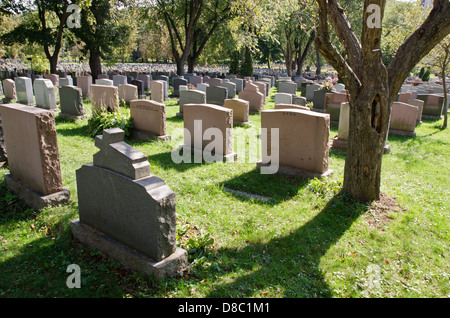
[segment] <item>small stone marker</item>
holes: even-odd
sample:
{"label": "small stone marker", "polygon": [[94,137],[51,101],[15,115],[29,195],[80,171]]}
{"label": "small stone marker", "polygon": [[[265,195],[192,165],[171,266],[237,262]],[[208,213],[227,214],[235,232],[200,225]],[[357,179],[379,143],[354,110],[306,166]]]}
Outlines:
{"label": "small stone marker", "polygon": [[93,164],[84,165],[76,171],[79,208],[79,218],[71,222],[71,227],[74,237],[84,244],[99,250],[119,262],[125,267],[141,272],[157,280],[165,279],[185,269],[187,265],[187,252],[176,246],[176,230],[175,193],[166,185],[164,181],[150,173],[150,166],[146,156],[124,142],[124,132],[117,128],[104,130],[103,135],[96,137],[96,146],[101,150],[94,155]]}
{"label": "small stone marker", "polygon": [[55,120],[53,111],[19,104],[4,104],[0,107],[5,145],[7,150],[10,173],[5,175],[5,179],[7,186],[31,207],[39,211],[48,206],[68,203],[70,199],[70,192],[64,188],[63,190],[58,150]]}
{"label": "small stone marker", "polygon": [[241,99],[233,98],[235,99],[229,99],[225,100],[224,105],[225,108],[229,108],[233,110],[233,125],[240,125],[249,126],[252,124],[249,120],[249,102]]}
{"label": "small stone marker", "polygon": [[15,84],[14,80],[10,79],[4,79],[2,83],[3,83],[3,91],[5,96],[4,100],[6,101],[4,102],[8,102],[17,100],[16,90],[15,88]]}
{"label": "small stone marker", "polygon": [[264,106],[264,102],[265,96],[260,92],[259,91],[258,87],[250,81],[248,81],[245,86],[244,90],[239,93],[239,99],[241,99],[245,100],[249,102],[249,107],[250,114],[260,113],[263,110]]}

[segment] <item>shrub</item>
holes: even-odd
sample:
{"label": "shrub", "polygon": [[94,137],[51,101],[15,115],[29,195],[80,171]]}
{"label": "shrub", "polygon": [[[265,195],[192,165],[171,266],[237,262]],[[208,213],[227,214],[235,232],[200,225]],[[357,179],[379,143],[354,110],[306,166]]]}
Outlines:
{"label": "shrub", "polygon": [[107,111],[103,111],[95,116],[91,117],[88,121],[87,131],[90,136],[94,137],[102,134],[104,129],[117,128],[124,130],[125,136],[130,137],[131,135],[133,125],[132,124],[132,119],[123,115],[119,112]]}
{"label": "shrub", "polygon": [[253,60],[251,52],[249,48],[246,48],[245,51],[245,56],[244,61],[242,64],[241,71],[241,75],[246,76],[253,76]]}

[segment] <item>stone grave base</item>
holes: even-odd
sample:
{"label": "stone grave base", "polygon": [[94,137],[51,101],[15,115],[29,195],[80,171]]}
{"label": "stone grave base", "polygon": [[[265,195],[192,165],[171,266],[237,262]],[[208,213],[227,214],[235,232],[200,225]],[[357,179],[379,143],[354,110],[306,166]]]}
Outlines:
{"label": "stone grave base", "polygon": [[176,117],[184,118],[183,117],[183,113],[182,112],[178,112],[177,114],[176,112]]}
{"label": "stone grave base", "polygon": [[166,135],[160,136],[161,135],[156,135],[152,133],[136,129],[134,129],[133,128],[132,133],[133,138],[141,140],[145,140],[152,139],[166,141],[171,139],[171,137],[170,135]]}
{"label": "stone grave base", "polygon": [[[311,179],[318,178],[318,179],[331,177],[333,175],[334,171],[330,169],[323,173],[322,173],[307,171],[291,167],[279,166],[278,171],[275,173],[277,174],[289,176],[302,178],[307,179]],[[257,168],[259,169],[263,166],[269,166],[271,165],[267,163],[263,163],[260,161],[261,162],[257,162]]]}
{"label": "stone grave base", "polygon": [[67,204],[70,200],[70,191],[65,189],[62,190],[62,191],[47,195],[42,195],[32,189],[21,181],[16,179],[10,174],[5,174],[5,181],[8,188],[20,198],[27,203],[27,205],[36,210],[41,210],[49,206],[54,206],[62,204]]}
{"label": "stone grave base", "polygon": [[347,149],[348,143],[348,141],[343,139],[339,139],[338,136],[335,136],[333,139],[332,143],[331,143],[330,147],[334,149]]}
{"label": "stone grave base", "polygon": [[416,137],[416,132],[406,131],[401,130],[389,129],[389,134],[401,136],[414,137]]}
{"label": "stone grave base", "polygon": [[[181,145],[181,147],[176,151],[181,152],[179,151],[184,152],[185,150],[190,151],[193,156],[194,154],[194,158],[197,157],[203,158],[204,161],[211,161],[213,160],[208,160],[209,158],[202,152],[204,151],[195,148],[183,145]],[[226,163],[231,162],[235,162],[237,159],[237,153],[233,153],[226,155],[219,156],[221,160]]]}
{"label": "stone grave base", "polygon": [[84,119],[89,117],[86,115],[75,115],[61,112],[60,111],[59,116],[71,121],[75,121],[79,119]]}
{"label": "stone grave base", "polygon": [[101,232],[85,224],[81,223],[79,219],[71,221],[71,228],[73,236],[84,245],[91,247],[100,251],[122,264],[126,268],[134,270],[145,274],[150,277],[152,277],[156,280],[161,280],[173,276],[182,271],[188,266],[187,251],[178,247],[173,254],[161,261],[157,262],[119,242],[113,239]]}

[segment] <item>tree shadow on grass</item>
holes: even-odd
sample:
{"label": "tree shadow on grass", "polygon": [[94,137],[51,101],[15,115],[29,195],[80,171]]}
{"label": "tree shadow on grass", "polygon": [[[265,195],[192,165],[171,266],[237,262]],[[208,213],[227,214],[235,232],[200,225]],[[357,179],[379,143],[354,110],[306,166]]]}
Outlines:
{"label": "tree shadow on grass", "polygon": [[[275,205],[287,200],[295,196],[301,188],[305,187],[311,180],[274,174],[261,174],[259,168],[255,169],[228,180],[220,184],[223,188],[223,190],[230,193],[237,198],[244,201],[254,201],[257,203],[262,203],[271,205]],[[257,196],[262,197],[260,200]]]}
{"label": "tree shadow on grass", "polygon": [[[249,244],[245,248],[239,249],[222,248],[217,254],[222,256],[218,266],[222,269],[232,268],[234,272],[248,272],[244,275],[240,274],[238,278],[230,282],[221,285],[209,293],[207,297],[253,297],[256,290],[267,291],[279,288],[285,297],[299,298],[308,297],[333,297],[332,293],[324,278],[324,274],[319,267],[321,259],[333,245],[337,243],[340,239],[351,226],[355,220],[369,209],[369,205],[348,199],[344,195],[336,194],[327,204],[313,219],[287,236],[275,238],[266,243]],[[207,275],[217,275],[217,273],[208,273]]]}
{"label": "tree shadow on grass", "polygon": [[154,163],[160,166],[165,168],[163,169],[173,169],[182,172],[204,165],[211,165],[215,163],[208,163],[204,162],[200,163],[195,162],[194,155],[191,155],[191,160],[189,164],[184,162],[178,163],[174,162],[172,158],[172,152],[171,151],[167,152],[164,152],[148,156],[148,160],[150,164]]}

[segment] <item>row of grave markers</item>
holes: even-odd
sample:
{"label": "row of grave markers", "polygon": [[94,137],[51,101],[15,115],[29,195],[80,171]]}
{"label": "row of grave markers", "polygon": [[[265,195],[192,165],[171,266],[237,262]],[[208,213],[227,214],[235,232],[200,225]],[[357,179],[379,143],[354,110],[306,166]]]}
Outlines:
{"label": "row of grave markers", "polygon": [[[126,266],[160,279],[174,274],[187,266],[187,252],[176,247],[175,194],[162,180],[151,174],[147,157],[124,142],[124,132],[119,129],[108,129],[94,139],[99,152],[93,155],[93,164],[84,165],[76,171],[79,209],[79,218],[71,223],[73,235],[83,243],[101,250]],[[261,114],[261,129],[266,131],[266,138],[262,138],[262,160],[256,163],[261,170],[276,164],[275,173],[311,178],[330,176],[333,172],[328,166],[330,124],[332,114],[285,100],[276,102],[273,110],[263,110],[266,91],[259,88],[251,78],[246,78],[237,98],[228,98],[228,89],[222,85],[227,82],[211,81],[205,89],[225,88],[226,94],[220,102],[208,100],[206,92],[198,102],[185,97],[191,89],[180,89],[180,109],[184,123],[184,143],[181,148],[173,152],[191,155],[191,151],[204,153],[205,149],[211,150],[211,138],[203,138],[212,131],[216,134],[214,140],[214,158],[234,162],[239,154],[235,153],[232,134],[235,122],[248,124],[248,117],[252,110]],[[31,206],[37,209],[50,205],[64,204],[70,201],[70,192],[63,188],[59,159],[54,111],[17,103],[0,105],[0,111],[10,173],[4,176],[7,186]],[[129,99],[130,115],[134,120],[135,136],[168,138],[165,126],[164,81],[150,81],[158,84],[159,100]],[[96,109],[118,105],[119,88],[126,84],[88,84],[88,90]],[[421,100],[410,92],[399,94],[399,99],[393,106],[393,113],[409,114],[408,120],[414,121],[414,126],[419,120],[418,108],[425,109],[424,105],[414,106],[410,100]],[[348,102],[339,99],[341,93],[331,92],[326,100],[334,101],[339,111],[339,139],[345,140],[348,133]],[[285,87],[292,89],[291,80],[279,79],[278,86],[280,93],[289,94]],[[60,92],[70,89],[77,92],[77,101],[82,95],[81,88],[63,84]],[[38,86],[51,87],[45,80],[35,80],[35,91]],[[427,96],[427,102],[434,105],[435,98]],[[18,87],[28,82],[18,79]],[[267,90],[269,81],[262,83]],[[408,105],[406,112],[400,108]]]}

